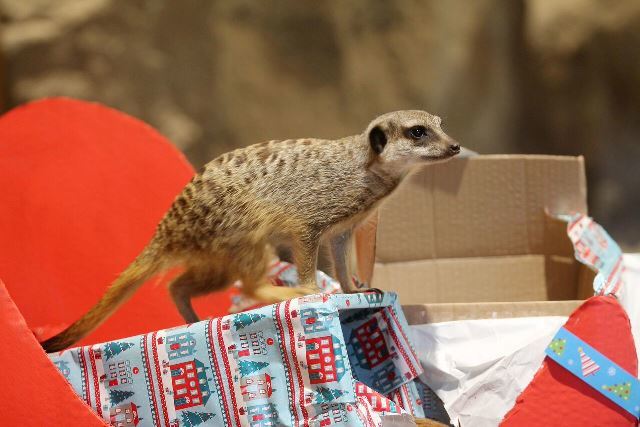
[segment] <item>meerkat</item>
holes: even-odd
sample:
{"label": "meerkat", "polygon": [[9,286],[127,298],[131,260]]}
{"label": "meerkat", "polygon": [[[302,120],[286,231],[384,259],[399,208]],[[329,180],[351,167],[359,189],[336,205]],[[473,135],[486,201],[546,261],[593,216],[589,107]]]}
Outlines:
{"label": "meerkat", "polygon": [[[346,293],[353,291],[347,256],[353,229],[395,189],[414,166],[448,159],[460,152],[460,145],[442,131],[440,118],[423,111],[411,110],[387,113],[374,119],[363,133],[335,140],[305,138],[264,142],[223,154],[206,165],[200,173],[196,174],[177,197],[159,224],[152,239],[127,269],[114,281],[100,301],[81,318],[59,334],[41,343],[46,351],[58,351],[68,347],[97,327],[137,290],[139,286],[158,273],[179,265],[184,271],[169,284],[169,292],[179,312],[188,324],[199,320],[191,305],[191,298],[227,288],[239,279],[242,283],[241,292],[255,300],[272,303],[315,292],[316,262],[321,240],[329,247],[336,277]],[[274,287],[266,280],[266,273],[271,257],[270,245],[284,241],[291,247],[298,273],[300,286],[296,288]]]}

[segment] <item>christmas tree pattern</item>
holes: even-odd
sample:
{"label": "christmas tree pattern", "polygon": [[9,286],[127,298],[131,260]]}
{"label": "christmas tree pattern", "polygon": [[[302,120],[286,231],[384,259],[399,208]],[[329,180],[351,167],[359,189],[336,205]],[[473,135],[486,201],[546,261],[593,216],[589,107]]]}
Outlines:
{"label": "christmas tree pattern", "polygon": [[586,355],[580,346],[578,349],[581,359],[582,372],[583,376],[587,376],[592,375],[599,371],[600,366],[595,363],[590,357]]}
{"label": "christmas tree pattern", "polygon": [[553,340],[552,341],[549,345],[549,349],[559,356],[562,356],[565,350],[566,343],[566,339],[562,339],[558,338]]}
{"label": "christmas tree pattern", "polygon": [[239,313],[233,317],[233,323],[236,330],[242,329],[252,324],[265,317],[265,315],[254,313]]}
{"label": "christmas tree pattern", "polygon": [[134,395],[134,392],[130,391],[119,390],[111,389],[110,391],[109,389],[109,394],[111,405],[116,405],[120,403]]}
{"label": "christmas tree pattern", "polygon": [[611,386],[603,385],[602,388],[607,391],[612,392],[616,395],[624,400],[628,400],[630,395],[631,389],[631,383],[627,382],[619,385],[615,384]]}
{"label": "christmas tree pattern", "polygon": [[183,411],[181,414],[182,419],[181,426],[186,427],[190,427],[199,425],[214,417],[216,415],[212,413],[205,413],[189,411]]}
{"label": "christmas tree pattern", "polygon": [[251,374],[269,365],[269,362],[263,362],[249,361],[241,360],[238,365],[241,376],[246,376]]}
{"label": "christmas tree pattern", "polygon": [[315,397],[314,399],[316,404],[320,404],[330,402],[344,395],[346,391],[335,389],[330,389],[326,387],[317,387]]}
{"label": "christmas tree pattern", "polygon": [[134,343],[120,342],[115,341],[105,344],[103,351],[105,355],[107,360],[134,346]]}

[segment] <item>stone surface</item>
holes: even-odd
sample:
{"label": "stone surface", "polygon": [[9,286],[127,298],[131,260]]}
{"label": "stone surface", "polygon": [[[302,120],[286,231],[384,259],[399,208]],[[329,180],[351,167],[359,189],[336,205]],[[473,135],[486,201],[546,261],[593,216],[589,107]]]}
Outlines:
{"label": "stone surface", "polygon": [[29,0],[0,0],[3,63],[0,107],[5,109],[43,96],[62,95],[103,102],[151,123],[183,150],[197,167],[223,151],[263,140],[304,136],[333,137],[360,132],[374,115],[398,108],[423,108],[444,116],[446,130],[467,146],[482,153],[526,153],[585,154],[588,165],[591,213],[624,245],[640,249],[639,175],[634,167],[640,156],[640,57],[636,54],[640,35],[640,4],[636,1],[573,0],[559,3],[546,0],[497,1],[489,0],[304,2],[203,1]]}

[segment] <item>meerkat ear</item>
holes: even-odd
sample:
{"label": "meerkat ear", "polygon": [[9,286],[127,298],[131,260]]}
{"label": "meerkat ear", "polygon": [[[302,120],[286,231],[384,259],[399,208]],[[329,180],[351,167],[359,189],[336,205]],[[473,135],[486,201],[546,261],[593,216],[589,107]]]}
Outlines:
{"label": "meerkat ear", "polygon": [[378,154],[382,153],[383,150],[387,142],[387,138],[384,132],[380,127],[376,126],[370,131],[369,135],[369,139],[370,145],[374,152]]}

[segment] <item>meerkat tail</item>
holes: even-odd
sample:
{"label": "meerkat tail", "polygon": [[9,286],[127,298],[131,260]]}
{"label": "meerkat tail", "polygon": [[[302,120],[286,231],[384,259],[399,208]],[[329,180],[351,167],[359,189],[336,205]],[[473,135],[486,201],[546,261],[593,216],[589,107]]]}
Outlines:
{"label": "meerkat tail", "polygon": [[111,285],[98,303],[78,320],[58,334],[40,343],[46,352],[53,352],[62,350],[70,346],[87,335],[101,324],[122,304],[131,297],[138,288],[161,269],[154,250],[149,245]]}

